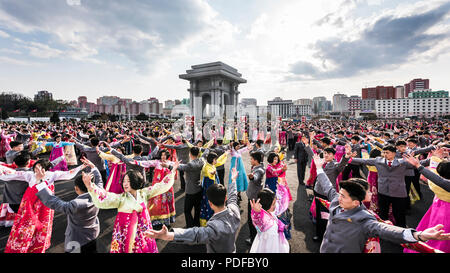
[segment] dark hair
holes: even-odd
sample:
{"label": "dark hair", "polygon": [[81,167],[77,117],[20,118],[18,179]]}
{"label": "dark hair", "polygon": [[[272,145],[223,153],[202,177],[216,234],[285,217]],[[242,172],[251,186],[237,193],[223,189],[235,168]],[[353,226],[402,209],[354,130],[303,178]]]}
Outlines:
{"label": "dark hair", "polygon": [[390,138],[391,137],[390,133],[384,133],[384,136],[388,136]]}
{"label": "dark hair", "polygon": [[214,184],[210,186],[209,186],[207,190],[206,191],[206,195],[209,201],[216,206],[221,207],[225,205],[225,201],[227,193],[226,187],[221,184]]}
{"label": "dark hair", "polygon": [[90,139],[90,142],[92,146],[96,147],[99,143],[100,142],[98,138],[96,137],[94,137]]}
{"label": "dark hair", "polygon": [[234,142],[233,141],[232,146],[235,150],[237,146],[241,144],[238,142]]}
{"label": "dark hair", "polygon": [[250,154],[251,158],[252,158],[258,162],[259,163],[261,163],[263,160],[263,154],[261,152],[255,151],[256,152],[251,152]]}
{"label": "dark hair", "polygon": [[208,153],[207,157],[207,161],[209,164],[213,164],[214,159],[215,159],[219,156],[215,153],[213,152],[209,152],[211,153]]}
{"label": "dark hair", "polygon": [[11,141],[9,144],[11,148],[13,148],[22,144],[24,144],[18,141]]}
{"label": "dark hair", "polygon": [[128,176],[130,184],[130,187],[134,190],[138,190],[143,188],[145,183],[142,173],[136,170],[130,170],[126,172],[124,177],[122,180],[122,189],[123,187],[123,183],[126,176]]}
{"label": "dark hair", "polygon": [[374,149],[369,153],[369,157],[371,158],[375,158],[381,156],[381,151],[378,149]]}
{"label": "dark hair", "polygon": [[324,151],[325,152],[329,153],[336,154],[336,150],[334,148],[328,147],[329,148],[325,148]]}
{"label": "dark hair", "polygon": [[365,199],[366,193],[362,185],[357,182],[348,180],[344,180],[339,183],[339,187],[347,191],[352,200],[357,200],[361,202]]}
{"label": "dark hair", "polygon": [[360,137],[355,135],[351,137],[351,139],[356,141],[360,141]]}
{"label": "dark hair", "polygon": [[222,139],[217,139],[217,144],[222,145],[223,141]]}
{"label": "dark hair", "polygon": [[409,138],[408,137],[407,142],[409,142],[417,144],[418,142],[419,141],[415,138]]}
{"label": "dark hair", "polygon": [[160,150],[159,150],[156,157],[154,158],[160,160],[162,158],[162,154],[165,153],[166,155],[166,159],[169,160],[170,154],[168,150],[164,149]]}
{"label": "dark hair", "polygon": [[260,199],[260,204],[261,204],[263,209],[267,211],[268,210],[269,210],[272,204],[274,199],[275,199],[276,195],[273,191],[267,188],[264,188],[258,193],[257,198]]}
{"label": "dark hair", "polygon": [[191,147],[190,150],[191,155],[196,157],[198,156],[200,151],[199,148],[194,146],[195,147]]}
{"label": "dark hair", "polygon": [[77,175],[74,181],[74,186],[76,186],[83,192],[88,192],[88,191],[83,181],[83,179],[82,175]]}
{"label": "dark hair", "polygon": [[392,145],[387,145],[383,147],[382,150],[387,151],[389,151],[395,153],[397,152],[396,148]]}
{"label": "dark hair", "polygon": [[328,145],[331,144],[331,140],[329,138],[325,137],[321,139],[321,141]]}
{"label": "dark hair", "polygon": [[21,152],[14,158],[14,162],[17,166],[21,168],[26,167],[28,162],[31,158],[29,153],[27,152]]}
{"label": "dark hair", "polygon": [[33,171],[35,171],[35,169],[38,164],[41,165],[42,168],[46,171],[48,171],[52,166],[51,162],[47,159],[41,159],[37,161],[36,161],[33,166]]}
{"label": "dark hair", "polygon": [[446,160],[442,160],[438,165],[436,169],[437,173],[442,177],[446,179],[450,179],[450,162]]}
{"label": "dark hair", "polygon": [[370,190],[369,189],[369,183],[365,180],[361,178],[351,178],[347,181],[355,182],[361,185],[365,190],[366,191]]}
{"label": "dark hair", "polygon": [[401,140],[400,140],[396,142],[395,146],[397,147],[403,145],[405,145],[406,147],[407,143],[405,141]]}
{"label": "dark hair", "polygon": [[262,146],[264,143],[264,141],[260,139],[259,138],[256,142],[256,143],[258,146]]}
{"label": "dark hair", "polygon": [[135,145],[132,147],[133,153],[137,154],[141,154],[143,149],[142,146],[143,145],[138,144],[136,145]]}
{"label": "dark hair", "polygon": [[279,157],[276,153],[272,152],[270,153],[269,154],[267,158],[268,163],[273,163],[273,162],[276,156],[277,158],[278,156],[278,160],[279,162]]}

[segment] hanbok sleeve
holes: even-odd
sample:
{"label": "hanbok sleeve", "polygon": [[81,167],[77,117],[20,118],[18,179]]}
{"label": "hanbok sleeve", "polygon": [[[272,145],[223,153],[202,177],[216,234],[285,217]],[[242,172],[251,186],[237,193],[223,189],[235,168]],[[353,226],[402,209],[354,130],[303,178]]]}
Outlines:
{"label": "hanbok sleeve", "polygon": [[160,183],[156,183],[155,185],[142,189],[147,199],[149,199],[156,196],[164,193],[170,190],[174,183],[174,179],[175,173],[173,171],[167,175],[162,179]]}
{"label": "hanbok sleeve", "polygon": [[15,170],[6,166],[0,164],[0,176],[1,174],[0,180],[4,180],[4,178],[6,175],[15,174],[16,172]]}
{"label": "hanbok sleeve", "polygon": [[113,162],[117,162],[120,161],[117,157],[111,154],[103,153],[105,152],[100,152],[99,155],[99,157],[105,160]]}
{"label": "hanbok sleeve", "polygon": [[99,187],[96,185],[92,184],[93,191],[89,191],[89,193],[95,206],[101,209],[109,209],[118,208],[120,205],[123,199],[123,195],[110,192],[108,192],[104,189]]}
{"label": "hanbok sleeve", "polygon": [[68,171],[59,171],[51,172],[51,177],[50,175],[48,183],[53,183],[54,181],[63,180],[70,180],[74,178],[78,173],[80,171],[86,166],[83,165],[81,165],[77,167]]}
{"label": "hanbok sleeve", "polygon": [[218,167],[225,164],[227,159],[227,153],[222,154],[217,160],[217,164],[216,162],[215,167]]}
{"label": "hanbok sleeve", "polygon": [[273,218],[270,214],[263,209],[260,210],[260,212],[255,212],[252,208],[251,213],[252,223],[259,232],[264,232],[271,228],[274,223]]}
{"label": "hanbok sleeve", "polygon": [[128,163],[136,165],[146,168],[155,167],[159,167],[160,165],[160,161],[158,160],[145,160],[141,161],[135,160]]}

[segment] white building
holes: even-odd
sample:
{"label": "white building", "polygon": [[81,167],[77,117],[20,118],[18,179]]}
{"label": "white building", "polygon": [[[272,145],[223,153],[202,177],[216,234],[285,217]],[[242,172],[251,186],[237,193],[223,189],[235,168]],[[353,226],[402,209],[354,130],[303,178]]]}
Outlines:
{"label": "white building", "polygon": [[403,118],[407,117],[416,116],[420,118],[429,118],[443,116],[450,114],[449,98],[406,98],[402,99],[398,99],[376,100],[376,112],[378,117],[385,118]]}
{"label": "white building", "polygon": [[332,111],[335,112],[348,112],[348,96],[344,94],[338,94],[340,93],[333,95],[333,107]]}

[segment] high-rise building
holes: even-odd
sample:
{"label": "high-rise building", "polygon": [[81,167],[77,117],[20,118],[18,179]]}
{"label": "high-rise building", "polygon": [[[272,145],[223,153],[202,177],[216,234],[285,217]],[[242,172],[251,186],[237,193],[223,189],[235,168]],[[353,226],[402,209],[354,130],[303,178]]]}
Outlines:
{"label": "high-rise building", "polygon": [[175,106],[175,102],[172,100],[166,100],[164,103],[164,108],[170,109],[174,107],[172,106]]}
{"label": "high-rise building", "polygon": [[88,101],[86,96],[79,96],[78,99],[78,107],[83,108],[87,108],[87,105]]}
{"label": "high-rise building", "polygon": [[361,107],[362,101],[361,97],[357,96],[353,95],[355,96],[352,96],[348,97],[347,102],[348,100],[348,111],[350,111],[352,115],[355,115],[356,112],[361,110]]}
{"label": "high-rise building", "polygon": [[395,88],[392,86],[376,86],[378,87],[363,88],[362,91],[362,96],[361,96],[363,100],[368,99],[391,99],[396,98],[395,95],[396,95]]}
{"label": "high-rise building", "polygon": [[34,97],[34,101],[38,101],[39,100],[44,101],[49,100],[53,100],[52,92],[51,94],[49,91],[43,90],[42,91],[38,91],[36,95]]}
{"label": "high-rise building", "polygon": [[395,98],[399,99],[400,98],[405,98],[405,90],[404,86],[403,86],[399,85],[401,86],[396,86],[395,89]]}
{"label": "high-rise building", "polygon": [[408,83],[404,85],[405,89],[405,97],[408,97],[409,93],[414,91],[416,89],[429,89],[429,79],[424,79],[418,78],[420,79],[414,79],[412,80]]}
{"label": "high-rise building", "polygon": [[348,97],[347,95],[338,93],[333,96],[333,112],[348,112]]}

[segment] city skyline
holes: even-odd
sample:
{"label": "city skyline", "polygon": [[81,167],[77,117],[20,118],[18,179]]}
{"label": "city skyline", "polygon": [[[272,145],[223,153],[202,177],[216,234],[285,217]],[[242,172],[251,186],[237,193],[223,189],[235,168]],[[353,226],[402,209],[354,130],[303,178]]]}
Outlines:
{"label": "city skyline", "polygon": [[[139,102],[155,96],[161,101],[188,98],[188,84],[177,77],[193,65],[217,61],[221,61],[237,68],[248,81],[240,86],[241,98],[258,98],[258,105],[263,105],[277,96],[287,99],[311,98],[324,95],[330,101],[335,93],[360,96],[362,88],[381,85],[392,86],[402,85],[417,77],[431,79],[433,90],[449,90],[450,82],[445,69],[450,60],[450,4],[446,1],[361,1],[282,1],[223,1],[182,0],[165,3],[149,1],[132,1],[125,3],[112,1],[91,3],[86,1],[34,1],[33,5],[24,1],[0,0],[0,91],[20,93],[31,98],[39,90],[50,90],[55,99],[76,100],[78,96],[97,98],[103,96],[127,97]],[[41,12],[35,13],[37,7]]]}

